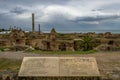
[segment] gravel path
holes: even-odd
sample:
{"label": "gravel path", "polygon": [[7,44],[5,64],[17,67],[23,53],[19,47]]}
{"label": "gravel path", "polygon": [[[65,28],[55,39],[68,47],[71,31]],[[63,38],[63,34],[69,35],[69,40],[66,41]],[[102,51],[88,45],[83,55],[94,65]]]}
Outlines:
{"label": "gravel path", "polygon": [[39,56],[39,54],[33,54],[29,53],[17,52],[0,52],[0,58],[4,58],[13,59],[23,59],[23,57],[35,56]]}
{"label": "gravel path", "polygon": [[0,52],[0,58],[16,59],[23,59],[23,57],[33,57],[31,56],[39,57],[37,56],[41,57],[46,56],[51,56],[49,57],[53,56],[51,57],[56,56],[62,56],[66,57],[73,56],[86,57],[94,57],[98,60],[102,61],[102,60],[106,61],[113,60],[120,60],[120,52],[97,52],[93,54],[35,54],[31,53],[17,52]]}

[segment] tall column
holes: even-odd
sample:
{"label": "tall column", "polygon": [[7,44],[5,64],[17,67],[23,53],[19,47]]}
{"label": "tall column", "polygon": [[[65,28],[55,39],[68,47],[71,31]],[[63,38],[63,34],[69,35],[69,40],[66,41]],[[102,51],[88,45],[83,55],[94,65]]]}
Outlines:
{"label": "tall column", "polygon": [[41,30],[40,29],[40,24],[38,24],[38,28],[39,32],[39,35]]}
{"label": "tall column", "polygon": [[32,32],[34,32],[34,25],[35,27],[34,20],[34,13],[32,13]]}

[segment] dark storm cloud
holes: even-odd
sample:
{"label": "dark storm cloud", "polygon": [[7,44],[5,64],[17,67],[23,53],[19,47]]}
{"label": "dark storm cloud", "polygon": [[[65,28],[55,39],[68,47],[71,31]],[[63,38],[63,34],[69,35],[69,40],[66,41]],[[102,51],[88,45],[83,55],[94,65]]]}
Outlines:
{"label": "dark storm cloud", "polygon": [[[37,24],[39,24],[40,23],[43,30],[49,30],[53,27],[54,27],[58,30],[75,30],[88,29],[92,29],[103,28],[101,29],[108,28],[113,29],[113,25],[117,29],[120,24],[120,20],[118,20],[120,17],[119,15],[115,15],[115,14],[120,12],[119,10],[120,4],[119,6],[120,2],[119,0],[108,0],[110,1],[104,0],[0,0],[0,25],[4,25],[2,27],[11,25],[23,26],[24,29],[31,29],[31,13],[35,13],[35,17],[36,27],[37,29]],[[97,26],[93,24],[87,24],[87,21],[88,22],[92,22],[94,23],[95,21],[102,22],[98,25],[100,26]],[[92,13],[98,11],[103,14],[105,13],[105,15],[100,15],[96,16],[97,14],[98,13],[92,14]],[[117,20],[117,22],[114,22],[112,23],[113,20]],[[106,14],[107,13],[112,13],[113,15]],[[82,22],[86,22],[86,23],[82,23]],[[110,12],[107,12],[108,11]],[[71,20],[73,21],[70,21]]]}
{"label": "dark storm cloud", "polygon": [[70,20],[74,22],[78,22],[82,21],[86,22],[99,21],[112,20],[120,18],[120,16],[118,15],[109,15],[111,16],[105,15],[107,16],[94,16],[88,17],[90,16],[86,17],[78,17],[74,20]]}
{"label": "dark storm cloud", "polygon": [[27,11],[27,10],[20,7],[16,7],[10,11],[12,13],[21,14]]}
{"label": "dark storm cloud", "polygon": [[0,14],[0,28],[6,28],[6,29],[10,27],[11,26],[23,27],[23,29],[26,29],[25,25],[26,26],[31,26],[29,23],[31,22],[24,20],[20,20],[12,19],[11,16],[10,16],[6,14]]}

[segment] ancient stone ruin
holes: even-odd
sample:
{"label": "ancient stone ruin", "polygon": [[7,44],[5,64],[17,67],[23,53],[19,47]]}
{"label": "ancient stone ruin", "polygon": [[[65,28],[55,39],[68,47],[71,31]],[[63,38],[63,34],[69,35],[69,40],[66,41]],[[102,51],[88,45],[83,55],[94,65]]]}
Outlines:
{"label": "ancient stone ruin", "polygon": [[87,35],[92,38],[92,43],[94,43],[94,45],[92,45],[95,50],[102,50],[106,51],[110,50],[108,51],[119,50],[120,48],[120,34],[113,34],[109,32],[96,34],[95,32],[81,33],[59,33],[54,29],[56,28],[52,28],[50,33],[46,33],[42,32],[40,28],[41,28],[39,23],[38,26],[38,31],[35,31],[35,22],[34,18],[35,16],[36,15],[32,14],[32,32],[26,32],[19,28],[14,27],[12,28],[11,29],[10,33],[6,34],[0,34],[0,47],[10,47],[12,51],[13,50],[17,51],[22,50],[28,50],[28,48],[32,47],[36,49],[50,51],[75,51],[82,50],[81,46],[82,45],[78,43],[81,43],[83,41],[83,37],[86,35]]}

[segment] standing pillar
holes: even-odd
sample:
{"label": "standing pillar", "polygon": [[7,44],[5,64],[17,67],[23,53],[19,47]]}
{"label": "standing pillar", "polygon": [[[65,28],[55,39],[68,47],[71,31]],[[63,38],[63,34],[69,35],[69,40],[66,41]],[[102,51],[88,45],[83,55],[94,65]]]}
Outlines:
{"label": "standing pillar", "polygon": [[32,13],[32,32],[34,32],[34,24],[35,26],[34,21],[34,13]]}
{"label": "standing pillar", "polygon": [[41,30],[40,29],[40,24],[38,24],[38,28],[39,32],[39,35]]}

